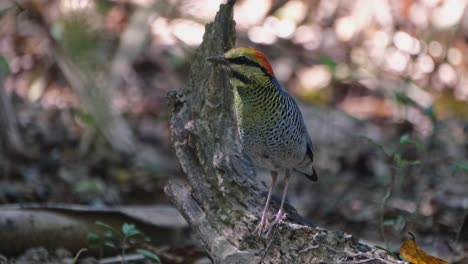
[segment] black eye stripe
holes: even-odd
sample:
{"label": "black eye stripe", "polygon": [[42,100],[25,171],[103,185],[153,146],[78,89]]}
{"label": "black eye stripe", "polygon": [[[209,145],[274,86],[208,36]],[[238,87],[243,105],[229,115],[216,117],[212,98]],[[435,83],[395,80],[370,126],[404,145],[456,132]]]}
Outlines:
{"label": "black eye stripe", "polygon": [[250,60],[246,57],[245,56],[241,56],[239,57],[238,57],[227,59],[231,62],[235,64],[247,65],[251,65],[254,66],[255,64],[254,62]]}
{"label": "black eye stripe", "polygon": [[236,80],[237,79],[245,84],[250,84],[251,82],[251,80],[243,75],[235,71],[232,71],[233,76]]}
{"label": "black eye stripe", "polygon": [[242,56],[238,57],[230,58],[227,60],[234,64],[250,66],[256,67],[262,70],[266,75],[270,76],[270,75],[266,70],[266,69],[259,64],[251,60],[244,56]]}

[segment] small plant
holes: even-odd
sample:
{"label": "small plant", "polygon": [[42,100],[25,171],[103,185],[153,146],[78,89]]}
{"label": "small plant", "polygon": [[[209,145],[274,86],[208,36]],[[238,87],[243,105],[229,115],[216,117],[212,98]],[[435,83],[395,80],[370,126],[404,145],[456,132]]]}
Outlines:
{"label": "small plant", "polygon": [[369,138],[365,138],[373,144],[379,147],[389,160],[392,165],[392,172],[390,176],[390,181],[387,186],[386,190],[381,202],[380,207],[381,214],[380,215],[380,231],[382,238],[385,242],[387,248],[389,248],[387,239],[386,239],[384,231],[385,226],[391,225],[393,226],[397,225],[398,229],[402,230],[406,221],[405,216],[399,216],[395,219],[385,219],[384,214],[387,201],[392,194],[396,176],[401,181],[403,177],[403,170],[410,166],[419,165],[421,162],[418,160],[409,160],[404,158],[402,154],[404,146],[412,146],[419,150],[424,150],[425,146],[424,144],[415,140],[411,139],[408,134],[403,134],[400,138],[398,147],[394,150],[389,150],[383,145],[376,142]]}
{"label": "small plant", "polygon": [[89,249],[83,248],[81,249],[76,253],[74,258],[73,259],[72,263],[74,264],[77,263],[78,259],[82,253],[87,251]]}
{"label": "small plant", "polygon": [[453,162],[451,166],[451,171],[452,175],[455,175],[456,173],[463,172],[468,172],[468,162]]}
{"label": "small plant", "polygon": [[122,263],[126,263],[124,257],[128,252],[129,249],[131,249],[147,258],[157,262],[157,263],[161,263],[160,259],[157,255],[150,251],[139,247],[140,244],[146,242],[150,242],[150,238],[144,235],[141,231],[136,228],[135,224],[124,223],[119,231],[118,230],[107,224],[100,221],[96,221],[96,225],[100,227],[104,228],[103,232],[99,234],[98,233],[90,232],[87,235],[87,239],[91,247],[99,249],[102,257],[102,252],[104,247],[112,248],[120,251],[122,259]]}
{"label": "small plant", "polygon": [[6,59],[2,56],[0,56],[0,74],[7,75],[11,72],[10,71],[8,63]]}

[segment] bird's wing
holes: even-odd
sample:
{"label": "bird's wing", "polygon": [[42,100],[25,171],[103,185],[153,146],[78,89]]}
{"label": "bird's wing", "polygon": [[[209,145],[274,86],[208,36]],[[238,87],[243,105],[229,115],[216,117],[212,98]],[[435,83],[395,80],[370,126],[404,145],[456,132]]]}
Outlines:
{"label": "bird's wing", "polygon": [[307,156],[310,158],[312,167],[312,171],[309,175],[309,173],[304,173],[304,175],[308,178],[313,181],[317,181],[318,179],[318,178],[317,174],[313,165],[314,156],[313,151],[313,145],[311,140],[310,137],[306,131],[308,140],[307,144],[306,155]]}

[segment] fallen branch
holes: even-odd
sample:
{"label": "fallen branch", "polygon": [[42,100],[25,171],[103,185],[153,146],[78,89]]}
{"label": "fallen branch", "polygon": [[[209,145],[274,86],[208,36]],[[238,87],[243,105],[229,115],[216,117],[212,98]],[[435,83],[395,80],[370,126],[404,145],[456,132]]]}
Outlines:
{"label": "fallen branch", "polygon": [[[101,208],[97,209],[84,206],[69,204],[26,204],[21,206],[15,205],[0,206],[0,242],[1,254],[7,256],[16,256],[31,248],[42,247],[52,250],[63,248],[74,254],[84,247],[90,249],[85,255],[93,254],[98,255],[97,248],[92,248],[86,236],[91,232],[99,234],[103,229],[96,224],[97,220],[119,231],[124,223],[136,224],[137,228],[146,236],[150,238],[153,246],[165,246],[169,245],[186,246],[192,245],[191,241],[187,239],[188,228],[186,222],[175,208],[167,206],[132,206]],[[107,256],[118,253],[113,248],[108,248],[103,253]]]}

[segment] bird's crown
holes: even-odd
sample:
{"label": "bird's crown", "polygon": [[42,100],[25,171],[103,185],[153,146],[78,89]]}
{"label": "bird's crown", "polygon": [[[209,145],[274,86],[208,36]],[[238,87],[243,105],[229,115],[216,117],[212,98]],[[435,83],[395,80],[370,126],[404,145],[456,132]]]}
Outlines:
{"label": "bird's crown", "polygon": [[237,59],[239,64],[244,64],[253,63],[263,68],[266,72],[272,76],[274,76],[272,68],[265,55],[257,49],[249,47],[241,47],[239,48],[234,48],[228,51],[224,55],[224,57],[229,60],[235,62]]}

